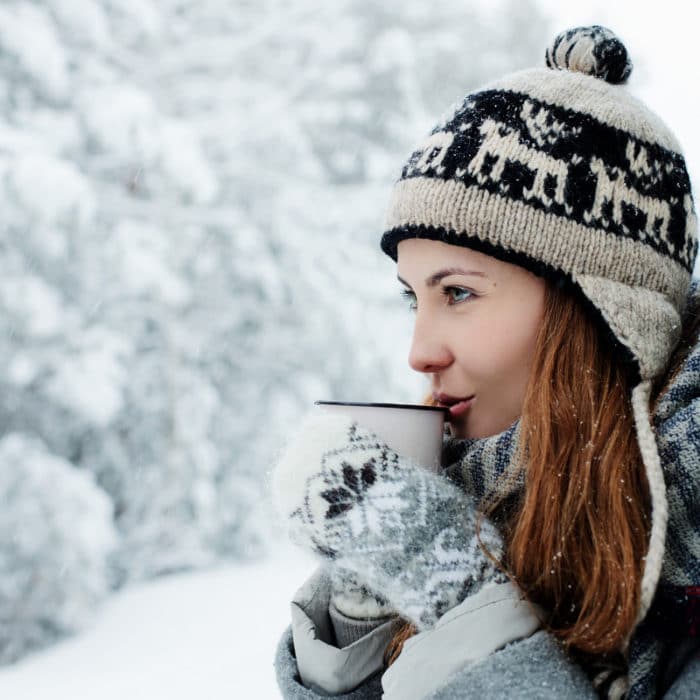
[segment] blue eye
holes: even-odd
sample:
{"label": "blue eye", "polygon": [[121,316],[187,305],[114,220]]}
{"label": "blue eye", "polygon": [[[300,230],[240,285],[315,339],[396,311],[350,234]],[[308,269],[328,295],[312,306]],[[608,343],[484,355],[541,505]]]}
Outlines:
{"label": "blue eye", "polygon": [[400,291],[401,297],[409,301],[409,309],[414,311],[417,307],[417,304],[415,294],[414,292],[408,289],[403,289]]}
{"label": "blue eye", "polygon": [[468,301],[475,296],[470,290],[459,287],[449,286],[443,288],[442,293],[447,299],[449,305],[457,304]]}

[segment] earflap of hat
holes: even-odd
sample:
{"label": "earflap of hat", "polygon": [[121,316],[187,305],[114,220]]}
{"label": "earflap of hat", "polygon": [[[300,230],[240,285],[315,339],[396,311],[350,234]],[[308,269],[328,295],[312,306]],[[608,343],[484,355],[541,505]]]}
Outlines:
{"label": "earflap of hat", "polygon": [[650,400],[653,380],[644,380],[633,389],[631,400],[640,452],[645,469],[651,502],[651,524],[648,547],[640,589],[640,603],[636,622],[639,623],[646,615],[651,605],[661,574],[664,556],[668,518],[668,503],[665,480],[652,423],[650,412]]}
{"label": "earflap of hat", "polygon": [[655,378],[663,372],[679,340],[681,331],[681,318],[678,310],[666,295],[643,287],[637,287],[601,277],[588,275],[574,275],[573,279],[587,298],[594,304],[617,339],[628,348],[638,362],[641,379]]}

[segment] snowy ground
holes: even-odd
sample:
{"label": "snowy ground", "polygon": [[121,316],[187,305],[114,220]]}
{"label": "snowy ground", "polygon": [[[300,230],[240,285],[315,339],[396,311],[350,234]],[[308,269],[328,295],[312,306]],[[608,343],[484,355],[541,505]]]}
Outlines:
{"label": "snowy ground", "polygon": [[314,562],[298,551],[282,548],[259,564],[226,566],[211,571],[173,576],[129,589],[111,599],[103,608],[91,626],[81,634],[31,656],[14,666],[0,670],[0,697],[10,700],[141,700],[205,698],[209,700],[279,699],[271,663],[278,639],[289,619],[289,601],[293,592],[314,567]]}

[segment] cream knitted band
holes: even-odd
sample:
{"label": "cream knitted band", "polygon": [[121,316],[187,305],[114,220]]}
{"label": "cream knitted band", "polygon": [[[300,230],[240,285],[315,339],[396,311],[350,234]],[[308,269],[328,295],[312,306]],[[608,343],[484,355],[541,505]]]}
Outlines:
{"label": "cream knitted band", "polygon": [[[606,235],[613,242],[615,237],[638,242],[677,263],[689,273],[697,251],[690,183],[682,156],[655,143],[642,141],[624,128],[626,124],[611,126],[587,114],[565,109],[512,90],[487,90],[470,96],[450,121],[436,129],[414,152],[404,168],[399,182],[403,185],[416,177],[456,185],[452,193],[426,189],[422,194],[423,213],[450,206],[455,223],[467,216],[463,211],[477,205],[480,216],[500,215],[491,228],[509,229],[524,213],[527,220],[515,225],[521,229],[529,225],[537,212],[558,216],[561,224],[568,222]],[[397,196],[388,213],[388,229],[402,216],[392,208],[405,206],[406,196]],[[500,200],[485,211],[481,192],[498,196]],[[441,198],[445,193],[454,198],[448,206]],[[468,229],[454,229],[458,232],[473,233]],[[428,220],[414,222],[432,225]],[[595,87],[596,79],[588,77]]]}
{"label": "cream knitted band", "polygon": [[503,259],[508,259],[508,253],[520,253],[561,272],[601,276],[633,286],[647,287],[668,296],[678,305],[682,304],[687,292],[689,276],[687,270],[675,260],[634,239],[611,235],[606,232],[489,192],[473,185],[467,186],[459,181],[417,177],[399,181],[394,188],[386,222],[387,230],[382,239],[382,249],[395,260],[397,256],[396,247],[401,240],[412,237],[430,238],[468,247],[477,239],[493,246],[492,253],[498,255],[496,248],[503,248]]}

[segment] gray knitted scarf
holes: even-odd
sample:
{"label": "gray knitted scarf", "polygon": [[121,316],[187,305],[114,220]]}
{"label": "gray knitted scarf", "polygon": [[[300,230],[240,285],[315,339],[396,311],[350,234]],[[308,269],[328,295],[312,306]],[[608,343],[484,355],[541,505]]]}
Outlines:
{"label": "gray knitted scarf", "polygon": [[480,503],[494,496],[505,499],[518,496],[524,487],[524,478],[521,470],[516,470],[514,456],[517,448],[520,422],[518,420],[502,433],[485,438],[473,439],[461,439],[447,438],[443,445],[442,463],[445,475],[460,486]]}

